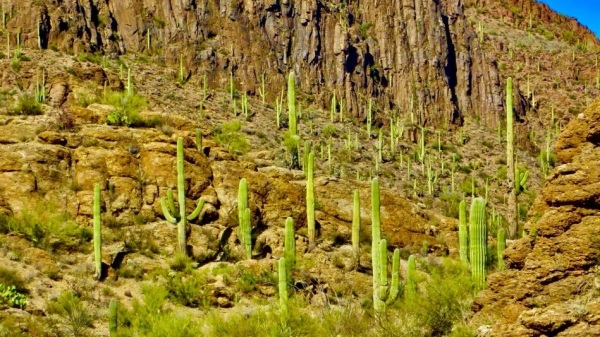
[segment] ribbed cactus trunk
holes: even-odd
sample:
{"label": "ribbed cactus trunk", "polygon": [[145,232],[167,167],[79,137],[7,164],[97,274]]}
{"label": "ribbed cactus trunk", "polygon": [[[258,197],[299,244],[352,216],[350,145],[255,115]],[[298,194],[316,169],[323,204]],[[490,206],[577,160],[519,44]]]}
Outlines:
{"label": "ribbed cactus trunk", "polygon": [[252,228],[251,221],[251,212],[249,208],[244,209],[244,214],[243,218],[244,222],[242,237],[243,235],[243,243],[245,254],[247,259],[252,259],[252,237],[251,232]]}
{"label": "ribbed cactus trunk", "polygon": [[251,259],[252,246],[251,237],[251,213],[248,207],[248,203],[247,182],[245,178],[241,178],[239,182],[238,193],[238,212],[239,234],[240,241],[244,249],[245,254],[247,259]]}
{"label": "ribbed cactus trunk", "polygon": [[410,255],[408,259],[407,270],[406,289],[406,293],[407,299],[412,300],[416,297],[417,288],[416,285],[416,264],[414,255]]}
{"label": "ribbed cactus trunk", "polygon": [[396,248],[393,253],[392,266],[392,277],[391,284],[386,301],[387,304],[390,304],[395,301],[398,297],[399,293],[400,265],[400,252],[398,248]]}
{"label": "ribbed cactus trunk", "polygon": [[373,178],[371,185],[371,190],[372,220],[372,260],[373,282],[373,298],[374,308],[377,312],[383,310],[384,304],[379,295],[380,293],[381,269],[380,246],[381,237],[380,218],[380,206],[379,187],[378,178]]}
{"label": "ribbed cactus trunk", "polygon": [[284,257],[280,257],[278,266],[279,282],[278,286],[279,290],[279,297],[281,314],[284,319],[288,317],[288,304],[287,275],[288,273],[286,269],[286,261]]}
{"label": "ribbed cactus trunk", "polygon": [[503,257],[503,252],[506,246],[506,234],[504,229],[500,228],[497,233],[497,252],[498,270],[504,270],[505,268],[505,263]]}
{"label": "ribbed cactus trunk", "polygon": [[359,190],[354,190],[353,203],[353,212],[352,235],[352,244],[354,255],[354,260],[355,268],[358,268],[360,261],[360,221],[361,223],[360,216],[360,203]]}
{"label": "ribbed cactus trunk", "polygon": [[296,254],[296,246],[294,228],[294,221],[292,217],[287,217],[285,224],[285,232],[284,253],[286,261],[286,265],[288,275],[287,278],[291,281],[291,272],[295,266]]}
{"label": "ribbed cactus trunk", "polygon": [[516,238],[518,229],[517,202],[517,192],[515,186],[514,135],[513,91],[513,82],[511,77],[507,78],[506,93],[506,99],[507,147],[507,176],[509,181],[508,184],[509,191],[508,206],[509,236],[512,238]]}
{"label": "ribbed cactus trunk", "polygon": [[466,215],[466,203],[463,199],[459,205],[459,249],[460,259],[463,263],[468,264],[468,233]]}
{"label": "ribbed cactus trunk", "polygon": [[315,238],[316,234],[315,223],[315,214],[314,191],[314,153],[310,152],[308,159],[307,179],[306,188],[306,205],[307,215],[308,237],[310,246],[316,244]]}
{"label": "ribbed cactus trunk", "polygon": [[469,230],[470,236],[470,256],[472,277],[477,289],[481,289],[485,288],[486,276],[487,233],[486,222],[486,204],[484,198],[475,198],[472,202],[470,212],[470,226]]}
{"label": "ribbed cactus trunk", "polygon": [[95,267],[96,277],[99,281],[102,277],[102,248],[101,225],[101,193],[100,184],[95,184],[94,190],[93,207],[93,229],[94,251]]}
{"label": "ribbed cactus trunk", "polygon": [[290,72],[288,78],[288,112],[289,126],[290,134],[293,136],[297,135],[297,128],[296,105],[295,82],[295,77],[294,72]]}
{"label": "ribbed cactus trunk", "polygon": [[110,303],[109,304],[109,336],[112,337],[117,337],[118,316],[117,315],[118,303],[116,299],[111,299]]}
{"label": "ribbed cactus trunk", "polygon": [[168,222],[173,224],[177,224],[178,242],[178,248],[180,253],[187,255],[187,244],[186,231],[187,221],[192,221],[199,216],[205,202],[205,199],[200,199],[195,210],[190,215],[186,215],[185,186],[184,159],[183,137],[179,137],[177,141],[177,157],[176,161],[177,169],[177,189],[178,195],[179,211],[177,211],[173,198],[173,194],[171,189],[168,190],[167,199],[161,198],[161,205],[163,214]]}

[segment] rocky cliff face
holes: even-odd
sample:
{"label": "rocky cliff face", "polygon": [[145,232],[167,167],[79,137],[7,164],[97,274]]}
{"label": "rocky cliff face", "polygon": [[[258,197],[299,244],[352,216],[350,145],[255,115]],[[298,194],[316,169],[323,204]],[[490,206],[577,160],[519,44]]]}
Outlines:
{"label": "rocky cliff face", "polygon": [[600,239],[598,228],[600,224],[600,172],[597,164],[600,159],[600,102],[597,102],[574,120],[561,135],[555,146],[558,165],[548,178],[546,184],[531,211],[533,219],[525,225],[526,237],[517,241],[506,250],[505,257],[508,270],[490,275],[488,289],[480,294],[475,303],[478,311],[475,320],[482,323],[491,318],[496,322],[488,336],[600,336],[600,281],[599,277]]}
{"label": "rocky cliff face", "polygon": [[224,89],[232,72],[238,89],[255,93],[262,74],[266,74],[269,95],[273,100],[284,85],[284,75],[291,70],[296,72],[300,88],[308,102],[327,104],[334,93],[343,100],[352,115],[363,117],[368,97],[376,97],[378,110],[399,110],[405,113],[412,107],[421,125],[452,123],[460,124],[464,116],[477,115],[494,120],[502,110],[501,87],[494,59],[479,49],[476,36],[465,14],[461,0],[450,0],[442,2],[423,0],[344,2],[291,1],[287,0],[244,1],[230,0],[201,2],[189,1],[126,0],[120,1],[58,1],[42,2],[29,0],[25,1],[8,1],[9,16],[7,28],[15,34],[19,29],[24,43],[32,47],[37,45],[37,22],[40,26],[42,48],[56,48],[77,54],[86,51],[103,51],[110,55],[131,52],[155,56],[168,65],[177,66],[181,56],[186,68],[195,74],[207,74],[211,84]]}

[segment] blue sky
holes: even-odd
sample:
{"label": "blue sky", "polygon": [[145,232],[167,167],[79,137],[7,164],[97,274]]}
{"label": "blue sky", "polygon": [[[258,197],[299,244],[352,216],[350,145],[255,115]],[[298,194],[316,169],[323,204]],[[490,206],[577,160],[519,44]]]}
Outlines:
{"label": "blue sky", "polygon": [[600,37],[600,0],[539,0],[540,2],[548,4],[552,9],[560,13],[568,16],[577,18],[579,22],[591,29],[596,35]]}

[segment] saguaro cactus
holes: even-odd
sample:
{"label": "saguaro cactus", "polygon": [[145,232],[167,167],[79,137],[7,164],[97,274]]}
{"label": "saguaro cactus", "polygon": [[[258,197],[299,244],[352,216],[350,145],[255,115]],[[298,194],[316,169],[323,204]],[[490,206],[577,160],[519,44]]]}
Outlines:
{"label": "saguaro cactus", "polygon": [[470,226],[469,230],[470,236],[470,251],[471,271],[473,280],[477,288],[481,289],[485,288],[486,272],[487,229],[486,226],[486,204],[484,199],[477,197],[472,202],[470,212]]}
{"label": "saguaro cactus", "polygon": [[307,218],[308,234],[309,244],[313,245],[316,244],[315,237],[316,233],[315,224],[315,213],[314,190],[314,179],[313,175],[314,171],[314,153],[310,152],[308,159],[307,179],[306,188],[306,200]]}
{"label": "saguaro cactus", "polygon": [[463,199],[459,205],[459,248],[460,260],[467,265],[468,261],[468,236],[466,216],[466,203]]}
{"label": "saguaro cactus", "polygon": [[184,159],[183,138],[179,137],[177,141],[177,187],[178,195],[179,211],[177,211],[173,198],[172,190],[169,188],[166,201],[164,197],[161,198],[161,205],[163,214],[168,222],[173,224],[177,224],[178,240],[178,248],[181,253],[187,254],[186,239],[186,229],[187,221],[192,221],[199,216],[205,201],[204,199],[200,199],[195,210],[191,214],[186,216],[185,188]]}
{"label": "saguaro cactus", "polygon": [[295,83],[295,77],[294,72],[290,72],[288,78],[288,108],[289,128],[291,136],[297,135],[297,129],[296,106]]}
{"label": "saguaro cactus", "polygon": [[112,337],[116,337],[117,335],[118,318],[117,315],[118,303],[116,299],[111,299],[111,300],[109,304],[109,336]]}
{"label": "saguaro cactus", "polygon": [[252,250],[251,235],[251,213],[248,207],[248,201],[247,182],[245,178],[241,178],[239,183],[238,194],[238,214],[239,234],[240,240],[244,248],[245,253],[247,258],[251,259]]}
{"label": "saguaro cactus", "polygon": [[360,263],[360,248],[359,244],[360,238],[360,205],[359,190],[354,190],[353,205],[353,212],[352,235],[352,243],[354,254],[354,259],[355,267],[358,267]]}
{"label": "saguaro cactus", "polygon": [[502,270],[505,269],[505,263],[502,255],[504,250],[506,246],[506,236],[504,228],[500,228],[497,233],[497,252],[498,270]]}
{"label": "saguaro cactus", "polygon": [[99,281],[102,276],[102,259],[101,252],[102,248],[101,227],[101,195],[100,184],[96,183],[94,188],[93,209],[93,229],[94,251],[96,277]]}
{"label": "saguaro cactus", "polygon": [[410,255],[408,259],[407,271],[406,288],[406,295],[408,299],[414,299],[416,296],[417,287],[416,286],[416,281],[415,277],[416,275],[416,266],[415,259],[414,255]]}
{"label": "saguaro cactus", "polygon": [[284,257],[280,257],[278,266],[279,282],[278,286],[279,290],[279,297],[281,314],[285,319],[288,315],[288,299],[287,282],[288,284],[287,278],[286,261]]}
{"label": "saguaro cactus", "polygon": [[286,266],[288,274],[288,279],[291,279],[291,272],[295,265],[296,253],[296,246],[294,228],[294,222],[292,217],[287,217],[285,224],[285,240],[284,245],[285,253],[284,253],[286,261]]}
{"label": "saguaro cactus", "polygon": [[514,136],[513,123],[514,119],[513,110],[513,84],[512,79],[510,76],[507,80],[506,91],[506,118],[507,128],[506,132],[507,136],[507,172],[509,191],[508,206],[509,234],[511,238],[516,238],[518,226],[517,203],[517,192],[515,188],[515,174],[514,151]]}

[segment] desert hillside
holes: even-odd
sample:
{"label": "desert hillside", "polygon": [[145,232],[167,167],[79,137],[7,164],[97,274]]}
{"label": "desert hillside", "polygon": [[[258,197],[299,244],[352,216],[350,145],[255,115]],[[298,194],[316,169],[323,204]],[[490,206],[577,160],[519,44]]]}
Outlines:
{"label": "desert hillside", "polygon": [[597,213],[597,130],[600,126],[600,41],[588,29],[533,0],[488,1],[484,0],[325,2],[295,1],[89,1],[6,0],[2,4],[0,74],[0,336],[566,336],[599,335]]}

